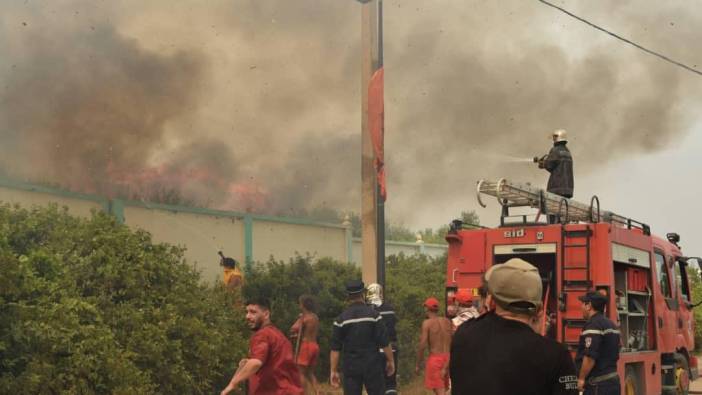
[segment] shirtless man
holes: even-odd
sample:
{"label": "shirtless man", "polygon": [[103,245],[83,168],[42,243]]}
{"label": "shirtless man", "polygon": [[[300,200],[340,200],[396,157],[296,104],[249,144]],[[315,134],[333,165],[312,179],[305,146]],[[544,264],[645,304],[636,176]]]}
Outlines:
{"label": "shirtless man", "polygon": [[446,394],[449,384],[448,370],[449,364],[449,355],[451,340],[453,329],[451,321],[444,317],[439,316],[438,312],[439,308],[439,303],[436,298],[430,297],[423,303],[426,310],[427,317],[422,324],[420,340],[418,349],[417,362],[415,370],[418,375],[422,361],[423,363],[425,350],[428,346],[429,354],[425,369],[425,379],[424,383],[426,388],[432,390],[435,394],[440,395]]}
{"label": "shirtless man", "polygon": [[316,304],[314,298],[309,295],[302,295],[299,299],[299,305],[302,312],[297,320],[290,329],[291,335],[296,340],[302,331],[302,337],[295,342],[300,346],[296,351],[296,363],[300,373],[303,386],[306,394],[318,394],[316,377],[314,373],[316,367],[319,351],[319,347],[317,343],[317,338],[319,326],[319,319],[316,313]]}

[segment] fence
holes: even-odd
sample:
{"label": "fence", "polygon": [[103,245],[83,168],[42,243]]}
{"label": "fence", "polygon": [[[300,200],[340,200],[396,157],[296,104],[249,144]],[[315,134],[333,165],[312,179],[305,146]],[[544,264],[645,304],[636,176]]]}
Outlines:
{"label": "fence", "polygon": [[[28,207],[53,203],[67,207],[70,213],[80,216],[90,216],[92,211],[104,211],[113,215],[120,221],[133,228],[146,230],[151,233],[155,241],[168,243],[186,247],[185,258],[202,271],[205,280],[214,280],[221,272],[217,252],[221,251],[240,262],[266,261],[271,257],[278,259],[286,259],[297,254],[310,254],[319,258],[326,257],[348,262],[361,262],[361,240],[352,238],[348,225],[324,223],[298,218],[268,216],[245,213],[116,199],[71,192],[60,189],[0,178],[0,201]],[[386,246],[386,255],[400,253],[411,254],[422,253],[434,256],[443,254],[447,247],[442,245],[387,241]]]}

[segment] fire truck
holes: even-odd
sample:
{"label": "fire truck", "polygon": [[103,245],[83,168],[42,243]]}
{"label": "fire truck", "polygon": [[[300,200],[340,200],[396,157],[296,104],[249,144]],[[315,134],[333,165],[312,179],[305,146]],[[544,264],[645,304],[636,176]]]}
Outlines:
{"label": "fire truck", "polygon": [[470,228],[458,220],[454,221],[446,238],[449,244],[447,266],[446,295],[448,303],[459,288],[469,288],[476,295],[483,282],[483,275],[490,266],[503,263],[512,258],[522,258],[538,268],[543,282],[543,313],[542,334],[565,344],[574,352],[577,348],[580,333],[585,323],[578,297],[592,290],[608,295],[607,316],[620,327],[621,347],[618,368],[624,394],[687,394],[690,381],[698,377],[698,362],[694,355],[694,322],[692,301],[688,265],[702,263],[701,259],[684,256],[679,245],[680,236],[669,232],[665,239],[651,234],[649,225],[600,209],[598,196],[593,197],[588,205],[550,193],[527,184],[518,184],[502,179],[496,182],[481,180],[477,186],[478,202],[484,207],[483,196],[495,196],[502,209],[499,228]]}

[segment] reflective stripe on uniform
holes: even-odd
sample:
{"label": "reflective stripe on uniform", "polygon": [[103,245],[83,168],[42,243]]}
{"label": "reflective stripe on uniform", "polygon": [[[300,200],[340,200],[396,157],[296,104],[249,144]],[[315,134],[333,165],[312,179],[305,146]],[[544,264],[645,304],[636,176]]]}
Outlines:
{"label": "reflective stripe on uniform", "polygon": [[381,315],[395,315],[395,312],[393,311],[383,311],[378,313]]}
{"label": "reflective stripe on uniform", "polygon": [[591,329],[590,329],[583,331],[580,336],[587,335],[597,335],[616,334],[620,334],[620,331],[615,329],[597,330]]}
{"label": "reflective stripe on uniform", "polygon": [[334,326],[341,327],[345,326],[344,325],[362,322],[376,322],[382,319],[380,316],[376,318],[369,317],[359,318],[346,320],[341,322],[342,323],[333,322]]}

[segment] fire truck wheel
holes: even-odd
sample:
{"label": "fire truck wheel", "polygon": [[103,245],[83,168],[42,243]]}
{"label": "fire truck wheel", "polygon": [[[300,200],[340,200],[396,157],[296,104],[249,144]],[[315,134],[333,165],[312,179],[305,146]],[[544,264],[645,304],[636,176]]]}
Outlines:
{"label": "fire truck wheel", "polygon": [[689,377],[689,371],[687,358],[682,354],[676,353],[674,354],[675,366],[676,390],[676,394],[681,395],[688,395],[690,382]]}
{"label": "fire truck wheel", "polygon": [[637,386],[638,381],[636,371],[633,366],[627,366],[625,370],[624,389],[624,395],[637,395],[639,394]]}

